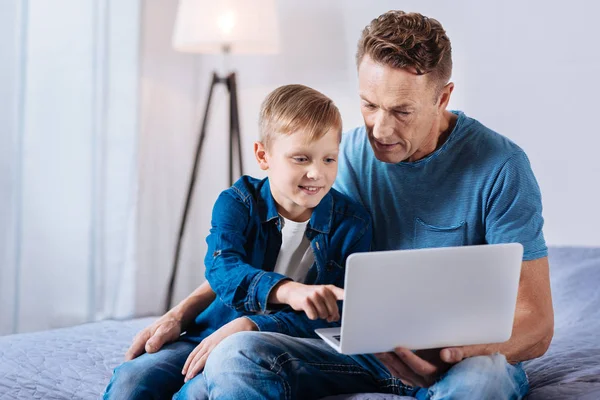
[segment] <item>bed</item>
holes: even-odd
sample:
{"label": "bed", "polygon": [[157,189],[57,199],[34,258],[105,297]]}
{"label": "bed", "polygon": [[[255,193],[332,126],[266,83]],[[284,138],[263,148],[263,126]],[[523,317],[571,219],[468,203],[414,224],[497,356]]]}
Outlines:
{"label": "bed", "polygon": [[[98,399],[111,376],[113,368],[119,364],[134,334],[151,322],[152,317],[125,321],[105,321],[49,331],[11,335],[0,337],[0,400],[41,399]],[[576,399],[583,400],[600,399],[600,290],[596,290],[600,282],[600,248],[563,247],[550,249],[551,278],[555,309],[555,335],[549,351],[542,357],[524,364],[531,383],[529,400]],[[397,400],[403,397],[390,395],[358,394],[332,397],[328,399],[345,400]]]}

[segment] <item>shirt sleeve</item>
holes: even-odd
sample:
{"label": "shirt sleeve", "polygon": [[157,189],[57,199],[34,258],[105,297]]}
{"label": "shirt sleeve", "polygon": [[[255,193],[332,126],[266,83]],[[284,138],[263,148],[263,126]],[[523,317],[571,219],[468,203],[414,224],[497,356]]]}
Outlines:
{"label": "shirt sleeve", "polygon": [[542,230],[544,222],[542,215],[542,205],[540,189],[533,173],[529,160],[524,152],[520,151],[509,158],[500,169],[496,177],[490,192],[486,209],[486,241],[491,244],[516,242],[522,244],[524,248],[523,260],[527,261],[545,257],[548,253]]}
{"label": "shirt sleeve", "polygon": [[246,239],[245,231],[249,221],[249,208],[243,203],[242,199],[237,198],[229,191],[225,191],[218,198],[213,209],[210,234],[206,239],[208,246],[205,262],[206,269],[205,276],[216,295],[228,306],[239,311],[256,312],[266,310],[268,296],[272,288],[281,281],[288,278],[283,275],[273,272],[269,272],[256,268],[244,261],[247,256],[245,249]]}
{"label": "shirt sleeve", "polygon": [[338,159],[338,174],[334,183],[333,188],[334,188],[365,207],[358,184],[359,180],[354,165],[358,165],[359,160],[353,160],[352,148],[355,144],[355,132],[349,132],[344,134],[340,147],[340,151]]}
{"label": "shirt sleeve", "polygon": [[[334,327],[340,327],[340,321],[332,322],[328,322],[322,319],[313,320],[309,319],[305,313],[301,311],[295,311],[289,306],[282,310],[271,314],[250,315],[246,317],[255,323],[259,331],[283,333],[291,336],[308,338],[317,337],[314,331],[316,329]],[[356,242],[351,245],[344,255],[344,260],[352,253],[369,251],[372,237],[372,225],[369,218],[364,228],[358,232]],[[343,301],[337,301],[340,317],[342,314]],[[343,275],[338,283],[343,286]]]}

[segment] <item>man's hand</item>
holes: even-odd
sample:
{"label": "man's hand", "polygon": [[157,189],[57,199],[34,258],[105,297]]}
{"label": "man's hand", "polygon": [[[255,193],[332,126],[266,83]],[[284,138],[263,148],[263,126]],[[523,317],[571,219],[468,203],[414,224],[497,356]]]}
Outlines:
{"label": "man's hand", "polygon": [[508,362],[515,363],[539,357],[545,353],[552,339],[554,322],[550,286],[548,258],[543,258],[523,262],[512,334],[507,342],[501,343],[455,347],[443,349],[412,352],[406,349],[398,348],[393,352],[381,353],[376,355],[393,375],[401,379],[405,384],[413,386],[428,387],[453,365],[469,357],[488,355],[500,353],[506,356]]}
{"label": "man's hand", "polygon": [[151,325],[139,332],[135,337],[132,344],[125,355],[125,361],[132,360],[145,352],[152,353],[159,351],[164,344],[177,340],[184,329],[197,315],[209,306],[216,296],[208,282],[204,282],[189,295],[189,296]]}
{"label": "man's hand", "polygon": [[[414,352],[404,348],[396,348],[394,352],[380,353],[375,355],[388,369],[392,375],[400,379],[404,384],[415,387],[416,386],[426,388],[430,386],[444,373],[453,365],[461,361],[466,357],[470,347],[481,347],[479,346],[466,346],[441,349],[422,350]],[[483,349],[474,349],[476,353]]]}
{"label": "man's hand", "polygon": [[297,311],[304,311],[310,320],[315,320],[319,318],[325,319],[329,322],[337,321],[340,319],[339,310],[337,304],[337,300],[343,300],[344,290],[333,285],[308,285],[292,281],[282,281],[273,289],[268,301],[277,304],[287,304]]}
{"label": "man's hand", "polygon": [[257,330],[256,325],[249,319],[244,317],[240,317],[223,326],[206,338],[191,352],[186,361],[182,371],[185,376],[185,382],[195,377],[204,367],[208,357],[214,348],[223,340],[229,336],[237,332]]}
{"label": "man's hand", "polygon": [[141,331],[136,335],[130,347],[125,355],[125,361],[129,361],[137,357],[145,352],[150,353],[154,353],[161,349],[164,344],[177,340],[182,332],[182,322],[170,313],[167,313],[152,324]]}

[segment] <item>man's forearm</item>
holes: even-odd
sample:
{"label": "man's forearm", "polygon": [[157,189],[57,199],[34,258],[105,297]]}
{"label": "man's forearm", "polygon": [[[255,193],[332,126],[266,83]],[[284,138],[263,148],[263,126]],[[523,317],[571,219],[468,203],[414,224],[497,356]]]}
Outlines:
{"label": "man's forearm", "polygon": [[493,354],[498,352],[505,355],[509,362],[514,363],[539,357],[545,353],[549,346],[553,336],[554,326],[554,317],[550,285],[548,258],[543,258],[523,262],[512,334],[510,339],[505,343],[464,347],[464,357]]}
{"label": "man's forearm", "polygon": [[504,354],[509,362],[514,363],[520,362],[536,358],[542,356],[547,350],[551,342],[554,331],[554,320],[552,314],[541,316],[534,316],[527,311],[523,310],[522,312],[517,311],[513,333],[510,340],[500,345],[500,353]]}
{"label": "man's forearm", "polygon": [[479,346],[470,346],[465,349],[468,356],[492,354],[498,352],[504,354],[509,362],[514,363],[539,357],[546,352],[553,336],[554,324],[554,317],[550,286],[548,258],[544,258],[523,262],[512,334],[510,340],[504,343]]}
{"label": "man's forearm", "polygon": [[169,311],[172,315],[180,321],[183,327],[187,326],[198,314],[209,306],[214,300],[216,296],[209,284],[208,281],[206,281],[193,291],[190,295]]}
{"label": "man's forearm", "polygon": [[515,363],[524,361],[539,357],[545,353],[549,346],[553,335],[553,317],[537,318],[526,312],[517,312],[511,338],[507,342],[495,344],[491,344],[470,346],[465,346],[465,356],[470,357],[480,355],[488,355],[500,353],[506,356],[509,363]]}

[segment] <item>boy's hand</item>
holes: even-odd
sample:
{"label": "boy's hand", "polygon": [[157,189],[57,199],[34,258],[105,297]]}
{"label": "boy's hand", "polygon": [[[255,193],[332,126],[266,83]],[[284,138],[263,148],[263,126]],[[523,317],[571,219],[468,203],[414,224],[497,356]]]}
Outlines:
{"label": "boy's hand", "polygon": [[207,359],[214,347],[227,337],[237,332],[257,330],[256,325],[250,320],[244,317],[240,317],[226,324],[207,337],[191,352],[186,361],[182,371],[185,376],[185,382],[193,378],[204,368]]}
{"label": "boy's hand", "polygon": [[297,311],[304,311],[310,320],[315,320],[319,318],[325,319],[329,322],[338,321],[340,318],[337,302],[339,300],[343,300],[344,290],[333,285],[308,285],[292,281],[283,281],[273,289],[273,293],[270,297],[269,301],[278,304],[287,304]]}
{"label": "boy's hand", "polygon": [[166,313],[159,319],[152,324],[141,331],[135,336],[131,345],[125,355],[125,361],[129,361],[137,357],[145,352],[150,353],[157,352],[165,344],[177,340],[181,333],[182,329],[181,320],[177,319],[172,313]]}

